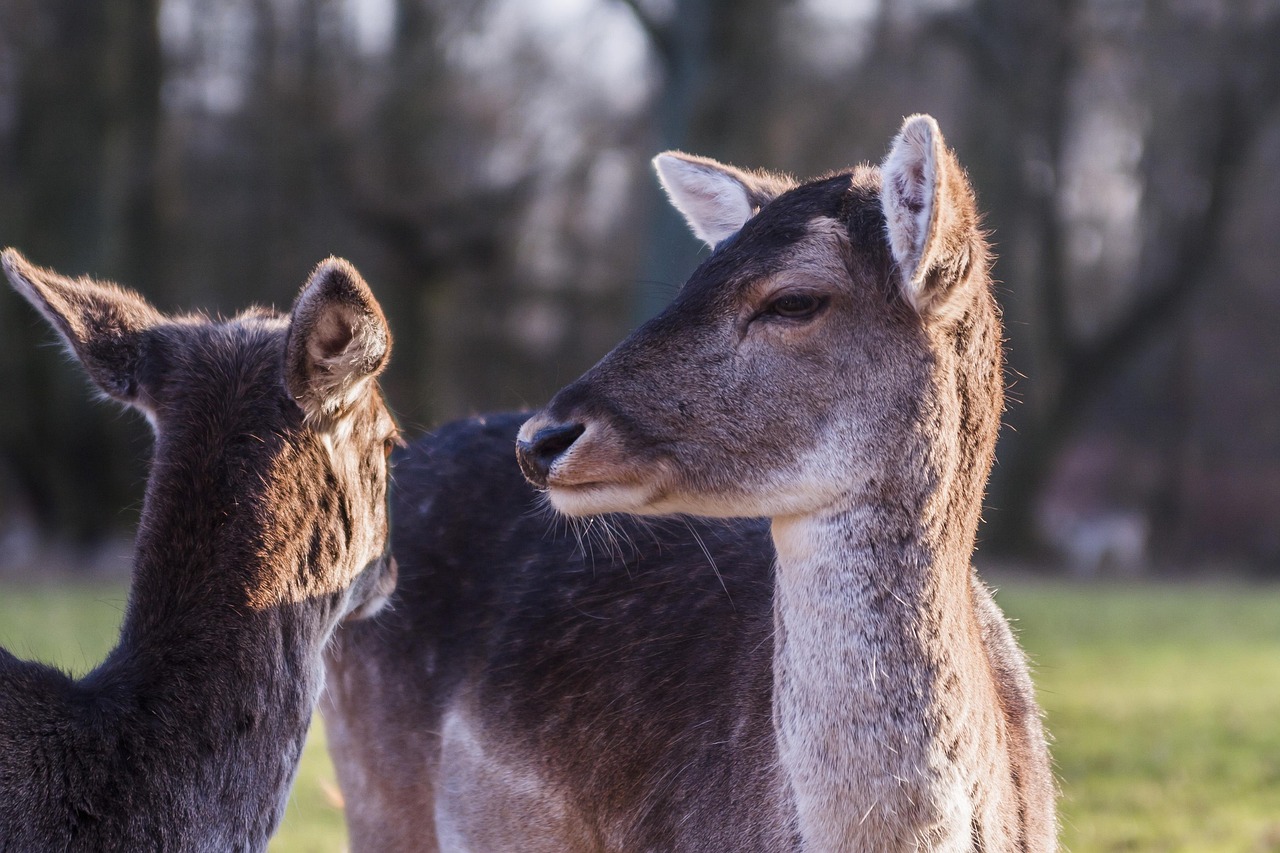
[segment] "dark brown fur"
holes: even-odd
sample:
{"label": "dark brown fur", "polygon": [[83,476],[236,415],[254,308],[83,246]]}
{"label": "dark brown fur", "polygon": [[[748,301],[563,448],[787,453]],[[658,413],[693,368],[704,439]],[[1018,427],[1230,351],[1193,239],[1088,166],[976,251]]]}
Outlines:
{"label": "dark brown fur", "polygon": [[385,449],[395,430],[374,380],[390,352],[385,320],[363,281],[346,262],[326,261],[300,295],[291,318],[259,309],[222,322],[196,316],[164,317],[133,292],[87,280],[74,281],[30,265],[10,249],[3,258],[10,280],[54,325],[103,392],[146,413],[157,435],[137,542],[133,581],[118,645],[101,665],[80,680],[0,650],[0,850],[262,850],[278,825],[323,678],[321,651],[341,617],[358,608],[375,609],[395,579],[383,552],[387,531]]}
{"label": "dark brown fur", "polygon": [[771,715],[772,548],[763,522],[598,520],[585,530],[556,519],[520,474],[511,450],[524,415],[498,415],[451,424],[414,443],[394,460],[393,543],[400,579],[390,605],[376,618],[342,626],[327,652],[328,680],[323,704],[328,738],[343,791],[353,851],[423,851],[456,849],[437,837],[436,816],[445,795],[449,768],[441,766],[445,719],[462,710],[493,740],[496,762],[538,775],[557,811],[482,791],[467,802],[485,835],[476,850],[649,850],[760,851],[794,849],[785,799],[775,796]]}

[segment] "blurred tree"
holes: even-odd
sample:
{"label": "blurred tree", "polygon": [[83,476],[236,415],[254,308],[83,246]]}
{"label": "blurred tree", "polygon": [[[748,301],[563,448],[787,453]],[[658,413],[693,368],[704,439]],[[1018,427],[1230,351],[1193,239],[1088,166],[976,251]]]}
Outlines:
{"label": "blurred tree", "polygon": [[[659,80],[651,109],[656,126],[656,150],[681,149],[744,165],[769,163],[771,151],[768,143],[783,63],[782,18],[793,0],[681,0],[663,4],[634,0],[618,0],[631,11],[648,39]],[[696,265],[701,246],[677,212],[661,198],[652,180],[644,194],[650,212],[650,234],[642,264],[635,311],[641,321],[658,312]]]}
{"label": "blurred tree", "polygon": [[[1009,412],[984,535],[993,549],[1024,551],[1035,544],[1037,498],[1056,459],[1094,403],[1144,353],[1170,336],[1196,289],[1209,285],[1256,141],[1273,116],[1280,87],[1274,59],[1242,65],[1231,57],[1270,57],[1264,46],[1275,38],[1280,20],[1274,13],[1262,21],[1231,7],[1211,26],[1195,11],[1154,8],[1147,12],[1067,0],[1035,4],[980,0],[971,9],[939,16],[930,23],[928,38],[958,46],[974,69],[980,119],[971,126],[971,145],[981,155],[971,159],[1001,243],[1012,257],[1003,269],[1012,274],[1007,294],[1013,375],[1031,378],[1015,384],[1018,402]],[[1113,201],[1086,184],[1096,141],[1082,137],[1095,111],[1107,108],[1106,99],[1146,113],[1133,124],[1139,154],[1132,174],[1138,196],[1135,262],[1129,270],[1081,263],[1072,250],[1084,221]],[[1107,61],[1106,76],[1122,92],[1101,95],[1086,65]]]}
{"label": "blurred tree", "polygon": [[[34,261],[70,272],[92,272],[152,290],[156,283],[156,215],[154,173],[159,112],[160,50],[156,23],[158,0],[126,0],[105,4],[85,4],[71,0],[15,4],[6,11],[7,48],[16,67],[10,92],[12,117],[6,136],[5,181],[9,202],[4,222],[6,243],[21,247]],[[48,334],[13,300],[0,309],[13,360],[6,368],[6,386],[20,403],[4,407],[0,428],[5,468],[16,488],[6,502],[10,510],[30,512],[37,524],[87,544],[115,526],[121,495],[135,493],[141,474],[136,445],[138,431],[96,409],[84,386],[68,380],[69,370],[56,365],[57,355],[42,347]]]}
{"label": "blurred tree", "polygon": [[446,57],[447,33],[457,34],[475,26],[488,10],[488,3],[471,4],[464,10],[431,0],[395,0],[396,25],[384,66],[374,72],[369,103],[345,116],[342,170],[345,212],[381,246],[389,259],[382,272],[391,280],[389,313],[422,332],[399,338],[392,382],[400,385],[398,397],[420,422],[442,409],[454,411],[476,403],[463,388],[482,400],[487,394],[475,386],[479,368],[472,356],[467,324],[457,319],[471,314],[463,308],[477,289],[500,301],[515,265],[513,235],[533,195],[530,174],[521,172],[499,182],[484,181],[485,163],[497,139],[493,120],[467,99],[476,94],[460,84]]}
{"label": "blurred tree", "polygon": [[[589,2],[402,0],[230,0],[212,5],[185,0],[11,0],[0,6],[0,236],[41,263],[138,285],[164,306],[233,310],[253,301],[287,305],[311,265],[330,252],[350,257],[369,277],[390,313],[398,344],[387,387],[411,429],[473,410],[538,403],[670,298],[704,252],[659,194],[646,162],[658,150],[675,146],[749,167],[786,168],[805,175],[879,157],[904,113],[934,112],[976,179],[1000,253],[1014,399],[991,491],[987,545],[1029,549],[1046,504],[1070,503],[1073,512],[1131,511],[1151,520],[1168,553],[1280,559],[1280,409],[1268,362],[1280,356],[1269,330],[1280,308],[1271,249],[1280,175],[1280,5],[1275,0],[1144,3],[1139,0],[983,0],[841,3],[836,0],[593,0]],[[23,513],[46,531],[87,542],[128,521],[113,508],[136,504],[146,428],[94,409],[24,305],[0,299],[0,387],[18,403],[0,409],[0,531]]]}

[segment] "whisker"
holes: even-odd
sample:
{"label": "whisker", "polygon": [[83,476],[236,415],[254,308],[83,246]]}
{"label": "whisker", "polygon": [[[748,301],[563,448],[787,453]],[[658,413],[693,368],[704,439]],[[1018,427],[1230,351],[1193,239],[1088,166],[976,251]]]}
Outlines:
{"label": "whisker", "polygon": [[715,561],[713,556],[700,535],[686,516],[680,516],[686,527],[706,558],[735,612],[736,606]]}

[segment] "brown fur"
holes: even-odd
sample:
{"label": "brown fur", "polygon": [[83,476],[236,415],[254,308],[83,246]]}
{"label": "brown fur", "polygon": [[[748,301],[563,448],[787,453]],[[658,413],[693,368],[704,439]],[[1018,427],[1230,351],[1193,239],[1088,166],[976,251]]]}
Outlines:
{"label": "brown fur", "polygon": [[[744,220],[694,275],[668,310],[643,327],[525,424],[518,444],[522,468],[559,509],[575,516],[614,512],[770,516],[778,555],[773,711],[779,761],[805,846],[814,849],[1041,851],[1056,847],[1055,792],[1026,662],[969,562],[1002,407],[1001,330],[972,189],[931,118],[908,118],[882,169],[865,168],[788,189]],[[726,168],[723,180],[685,215],[722,221],[761,192],[744,173]]]}
{"label": "brown fur", "polygon": [[443,427],[395,457],[392,502],[394,549],[401,579],[389,608],[374,619],[342,626],[330,647],[324,709],[328,738],[343,792],[353,851],[493,850],[622,851],[644,850],[765,851],[795,848],[789,806],[779,791],[770,718],[773,558],[767,527],[760,522],[643,522],[625,517],[598,519],[585,529],[573,529],[551,516],[515,464],[512,448],[523,414],[479,417]]}
{"label": "brown fur", "polygon": [[354,611],[375,611],[395,581],[386,557],[386,452],[396,430],[374,380],[386,361],[390,340],[380,309],[356,271],[343,261],[331,260],[318,267],[288,317],[257,309],[225,321],[162,315],[136,294],[106,283],[63,278],[7,250],[3,265],[12,284],[52,323],[104,394],[144,411],[157,433],[138,537],[132,586],[118,645],[98,668],[80,680],[0,651],[0,850],[262,850],[278,825],[322,681],[321,651],[340,619]]}

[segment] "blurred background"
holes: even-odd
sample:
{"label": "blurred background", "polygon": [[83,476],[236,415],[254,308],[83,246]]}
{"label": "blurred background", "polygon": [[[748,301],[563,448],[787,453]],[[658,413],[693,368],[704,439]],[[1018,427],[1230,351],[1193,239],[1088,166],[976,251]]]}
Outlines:
{"label": "blurred background", "polygon": [[[1252,581],[1280,578],[1280,224],[1280,0],[67,0],[0,0],[0,242],[65,273],[108,277],[139,289],[164,309],[231,313],[256,302],[286,308],[314,264],[332,252],[352,259],[373,285],[397,334],[386,390],[409,435],[475,411],[537,406],[668,301],[704,253],[662,199],[647,161],[673,146],[747,167],[810,175],[882,158],[904,114],[932,112],[975,182],[996,249],[1009,352],[1009,402],[979,551],[1034,662],[1061,783],[1064,850],[1208,853],[1280,850],[1280,585]],[[113,644],[151,442],[144,420],[98,401],[33,309],[0,286],[0,645],[84,672]],[[342,850],[341,802],[316,724],[275,852]],[[1132,577],[1196,579],[1192,583],[1129,584]]]}
{"label": "blurred background", "polygon": [[[1280,1],[1266,0],[621,0],[0,0],[0,241],[61,272],[107,277],[137,288],[163,308],[232,312],[255,302],[287,307],[312,266],[331,252],[353,260],[382,299],[398,339],[386,390],[411,435],[460,414],[540,404],[669,299],[703,254],[661,198],[647,160],[673,146],[737,164],[809,175],[882,157],[904,114],[932,112],[973,177],[994,238],[1009,345],[1010,402],[982,534],[984,555],[1014,557],[1079,575],[1280,574],[1280,283]],[[95,401],[38,316],[15,295],[0,292],[0,562],[26,567],[52,553],[87,568],[123,551],[138,511],[150,438],[144,421]]]}

